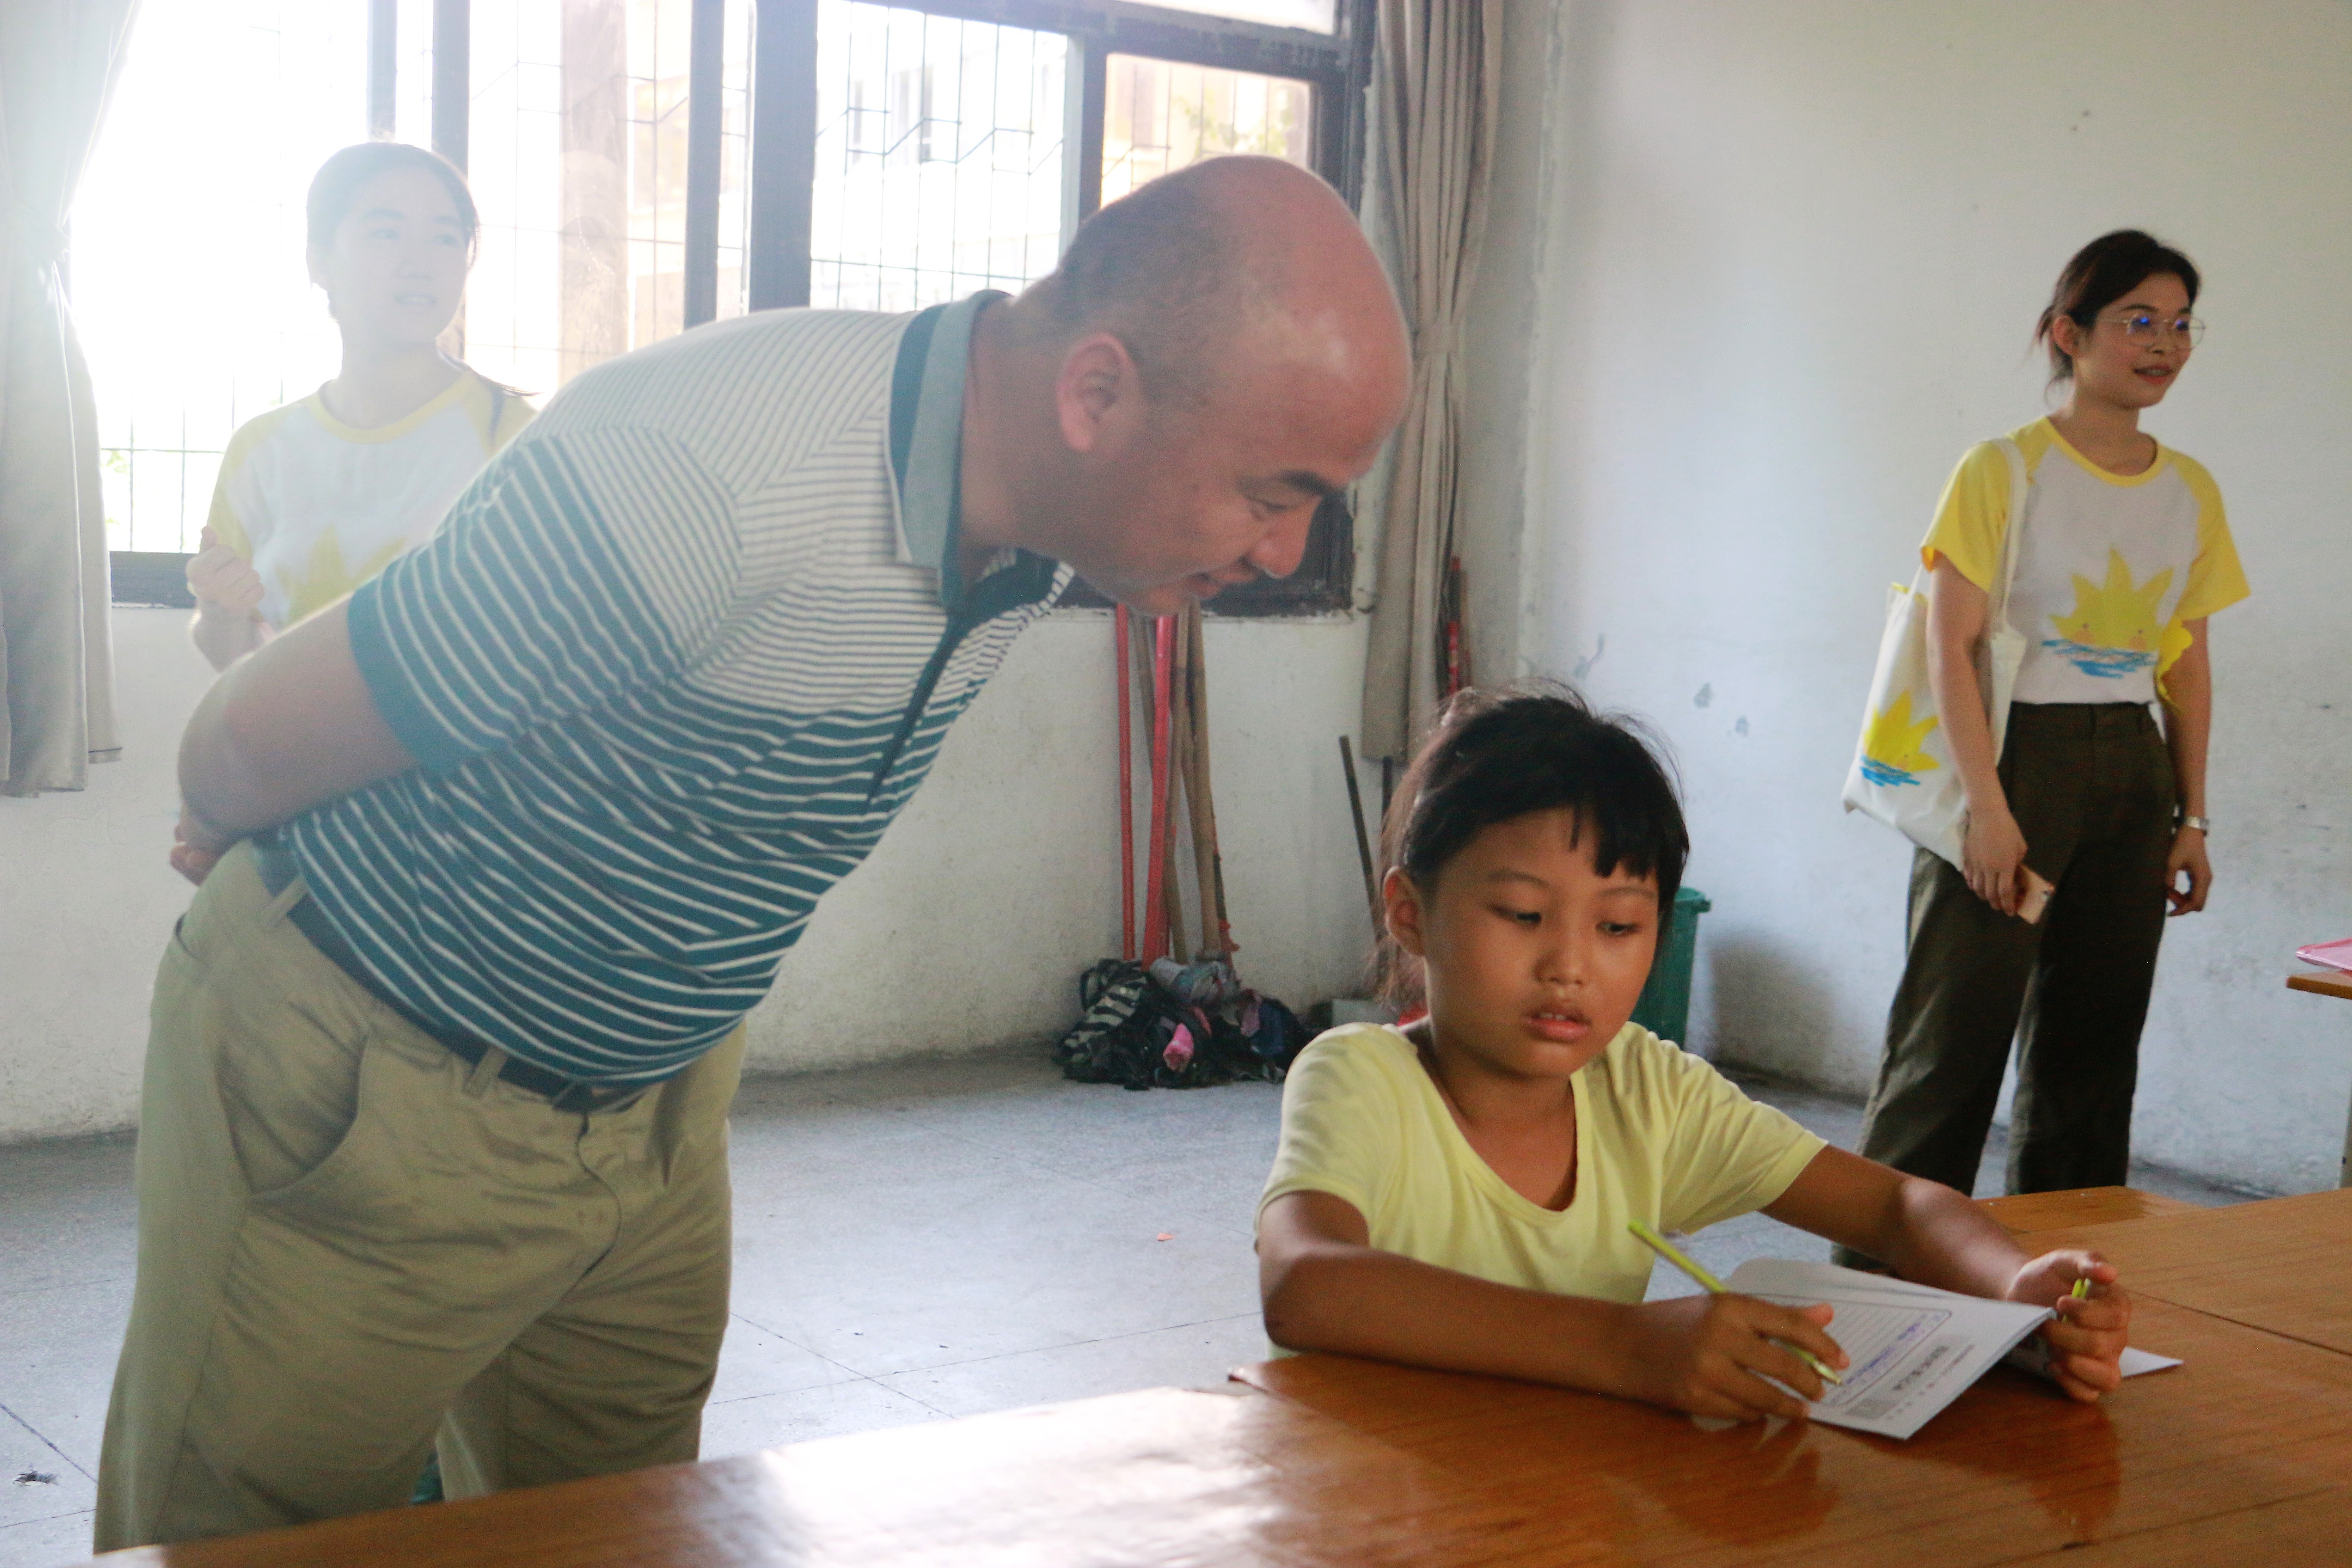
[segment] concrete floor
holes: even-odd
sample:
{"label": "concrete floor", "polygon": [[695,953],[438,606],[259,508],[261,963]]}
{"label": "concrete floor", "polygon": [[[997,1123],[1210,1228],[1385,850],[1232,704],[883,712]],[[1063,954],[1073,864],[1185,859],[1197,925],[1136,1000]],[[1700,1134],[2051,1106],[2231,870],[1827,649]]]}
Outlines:
{"label": "concrete floor", "polygon": [[[1213,1385],[1234,1364],[1264,1358],[1249,1226],[1277,1130],[1279,1089],[1265,1085],[1141,1094],[1066,1082],[1038,1050],[747,1082],[733,1118],[737,1251],[732,1321],[705,1426],[704,1454],[716,1457],[835,1435],[1157,1385]],[[86,1556],[98,1453],[112,1365],[127,1312],[135,1249],[129,1137],[1,1147],[0,1151],[0,1568],[44,1568]],[[1720,1274],[1748,1256],[1827,1257],[1826,1244],[1754,1215],[1703,1234],[1695,1250]],[[1750,1089],[1832,1141],[1850,1147],[1860,1127],[1859,1107],[1781,1085],[1752,1080]],[[2249,1196],[2147,1168],[2135,1184],[2209,1205]],[[1998,1192],[2004,1148],[1997,1131],[1978,1191]],[[1654,1296],[1694,1289],[1662,1267]]]}

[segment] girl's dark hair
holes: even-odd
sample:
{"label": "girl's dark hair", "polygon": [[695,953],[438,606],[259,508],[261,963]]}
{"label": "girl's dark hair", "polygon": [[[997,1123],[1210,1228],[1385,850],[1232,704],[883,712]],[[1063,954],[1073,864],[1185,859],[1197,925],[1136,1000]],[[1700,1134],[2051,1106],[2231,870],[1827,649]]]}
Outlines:
{"label": "girl's dark hair", "polygon": [[336,230],[350,212],[361,187],[377,175],[396,170],[414,169],[428,173],[442,183],[457,209],[469,258],[474,251],[479,228],[479,215],[463,174],[444,157],[427,149],[382,139],[348,146],[327,157],[310,184],[305,209],[308,245],[322,250],[331,246]]}
{"label": "girl's dark hair", "polygon": [[[1447,703],[1395,789],[1381,832],[1382,866],[1399,868],[1426,894],[1444,867],[1486,827],[1533,813],[1566,807],[1575,812],[1580,843],[1590,846],[1600,875],[1624,870],[1655,880],[1662,924],[1670,915],[1688,855],[1689,839],[1669,763],[1636,721],[1596,712],[1574,690],[1558,682],[1528,682],[1504,689],[1464,690]],[[1375,963],[1381,994],[1401,1008],[1421,1000],[1421,963],[1383,933]]]}
{"label": "girl's dark hair", "polygon": [[2053,327],[2062,317],[2073,320],[2084,331],[2091,331],[2100,312],[2153,276],[2170,275],[2179,278],[2192,306],[2201,287],[2199,270],[2184,253],[2136,228],[2110,232],[2086,245],[2066,264],[2054,288],[2052,301],[2039,316],[2033,342],[2046,348],[2053,372],[2050,384],[2054,386],[2072,378],[2073,360],[2057,343]]}

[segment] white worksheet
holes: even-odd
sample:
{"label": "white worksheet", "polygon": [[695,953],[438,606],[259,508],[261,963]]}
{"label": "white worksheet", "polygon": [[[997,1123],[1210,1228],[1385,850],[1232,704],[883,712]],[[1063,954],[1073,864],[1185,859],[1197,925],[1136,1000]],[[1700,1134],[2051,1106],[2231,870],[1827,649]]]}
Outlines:
{"label": "white worksheet", "polygon": [[1727,1282],[1733,1291],[1794,1307],[1827,1303],[1836,1310],[1827,1332],[1851,1358],[1843,1381],[1809,1406],[1813,1419],[1900,1439],[1910,1436],[2052,1315],[2049,1310],[1938,1290],[1825,1265],[1759,1258],[1740,1265]]}
{"label": "white worksheet", "polygon": [[[1822,1263],[1781,1259],[1752,1259],[1738,1268],[1727,1283],[1735,1291],[1792,1306],[1829,1303],[1837,1312],[1827,1331],[1852,1358],[1842,1385],[1828,1387],[1825,1399],[1809,1406],[1816,1420],[1907,1439],[1996,1362],[2005,1358],[2027,1371],[2049,1376],[2040,1341],[2026,1342],[2033,1330],[2054,1314],[2044,1309],[1984,1299]],[[2133,1349],[2120,1358],[2126,1377],[2180,1365],[2179,1361]]]}

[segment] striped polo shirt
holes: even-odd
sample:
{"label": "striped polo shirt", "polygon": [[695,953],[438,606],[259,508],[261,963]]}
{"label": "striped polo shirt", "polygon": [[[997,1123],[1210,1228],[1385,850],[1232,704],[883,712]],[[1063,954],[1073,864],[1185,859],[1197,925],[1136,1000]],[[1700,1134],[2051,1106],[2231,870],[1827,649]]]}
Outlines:
{"label": "striped polo shirt", "polygon": [[908,317],[839,311],[766,311],[700,329],[580,375],[460,498],[433,543],[399,560],[350,600],[351,645],[378,710],[420,765],[307,813],[281,828],[318,907],[380,992],[436,1037],[481,1042],[572,1079],[629,1083],[671,1074],[717,1042],[760,1000],[824,894],[861,862],[924,778],[950,726],[1069,580],[1066,567],[1009,551],[968,587],[957,568],[961,419],[970,338],[986,294]]}

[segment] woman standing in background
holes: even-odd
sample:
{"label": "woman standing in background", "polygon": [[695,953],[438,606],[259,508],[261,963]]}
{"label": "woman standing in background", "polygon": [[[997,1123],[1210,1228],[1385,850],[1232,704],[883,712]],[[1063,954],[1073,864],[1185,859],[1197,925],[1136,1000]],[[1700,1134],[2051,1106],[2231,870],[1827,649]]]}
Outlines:
{"label": "woman standing in background", "polygon": [[[1970,1193],[2013,1038],[2022,1038],[2006,1186],[2013,1194],[2125,1183],[2137,1052],[2166,916],[2202,910],[2208,894],[2206,756],[2212,703],[2206,617],[2248,595],[2217,488],[2202,467],[2139,430],[2140,413],[2162,401],[2188,361],[2203,325],[2191,312],[2200,280],[2189,258],[2142,232],[2125,229],[2096,239],[2068,262],[2036,331],[2067,398],[2057,412],[2013,433],[2029,476],[2009,618],[2027,642],[1998,765],[1975,662],[2010,516],[2008,458],[1995,443],[1972,447],[1950,480],[1921,552],[1931,574],[1929,677],[1968,801],[1964,873],[1926,849],[1914,854],[1907,957],[1861,1147],[1866,1157]],[[2028,868],[2056,886],[2039,924],[2017,917]]]}
{"label": "woman standing in background", "polygon": [[311,280],[323,289],[342,340],[340,373],[310,396],[257,417],[236,430],[225,455],[200,552],[190,559],[186,577],[198,606],[191,637],[216,668],[223,668],[288,625],[335,601],[426,540],[488,458],[526,424],[533,412],[522,397],[446,354],[438,343],[461,305],[480,219],[462,174],[438,154],[402,143],[372,141],[334,153],[313,178],[306,202],[307,258]]}

